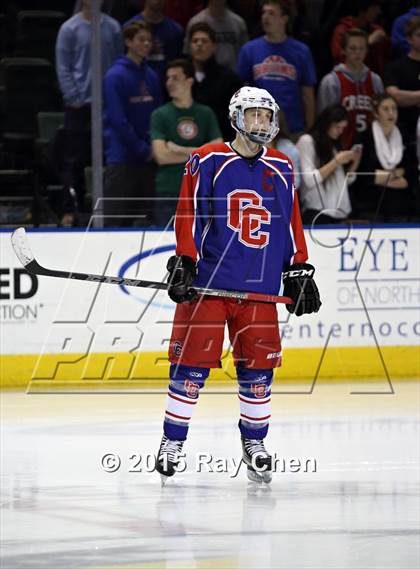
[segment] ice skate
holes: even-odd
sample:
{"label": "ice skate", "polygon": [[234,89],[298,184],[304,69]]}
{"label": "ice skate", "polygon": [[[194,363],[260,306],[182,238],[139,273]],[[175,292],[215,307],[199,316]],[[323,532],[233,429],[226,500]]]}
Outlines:
{"label": "ice skate", "polygon": [[172,440],[168,439],[165,435],[163,435],[155,465],[156,470],[161,476],[161,483],[163,487],[169,478],[175,474],[177,466],[179,462],[179,456],[183,448],[184,441]]}
{"label": "ice skate", "polygon": [[265,449],[263,440],[241,438],[243,453],[243,460],[247,466],[247,476],[250,481],[258,483],[264,483],[269,484],[272,479],[272,458]]}

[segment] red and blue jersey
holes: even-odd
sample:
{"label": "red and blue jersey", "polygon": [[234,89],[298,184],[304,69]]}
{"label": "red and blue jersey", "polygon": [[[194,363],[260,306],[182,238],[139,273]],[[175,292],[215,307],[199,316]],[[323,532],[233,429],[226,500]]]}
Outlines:
{"label": "red and blue jersey", "polygon": [[193,284],[195,286],[272,294],[278,294],[281,287],[281,274],[284,269],[294,263],[301,263],[307,261],[307,250],[301,220],[297,195],[293,180],[292,162],[283,154],[273,149],[263,148],[262,152],[253,159],[244,158],[234,151],[229,143],[205,144],[193,153],[186,164],[175,222],[178,255],[187,255],[198,261],[198,275]]}

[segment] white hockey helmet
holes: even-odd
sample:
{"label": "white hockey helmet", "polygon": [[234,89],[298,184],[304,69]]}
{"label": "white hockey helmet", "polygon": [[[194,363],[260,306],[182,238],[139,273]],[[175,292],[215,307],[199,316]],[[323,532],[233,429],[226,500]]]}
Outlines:
{"label": "white hockey helmet", "polygon": [[[229,104],[229,118],[234,129],[254,142],[261,144],[267,144],[275,138],[279,130],[278,117],[279,107],[272,96],[267,90],[254,87],[241,87],[232,97]],[[245,127],[244,118],[245,111],[250,108],[263,108],[272,111],[270,127],[268,131],[262,130],[258,132],[248,132]]]}

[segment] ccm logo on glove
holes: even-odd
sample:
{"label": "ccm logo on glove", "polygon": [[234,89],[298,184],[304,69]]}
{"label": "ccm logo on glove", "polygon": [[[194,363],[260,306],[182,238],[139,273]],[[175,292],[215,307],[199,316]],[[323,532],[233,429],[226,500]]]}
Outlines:
{"label": "ccm logo on glove", "polygon": [[311,269],[289,270],[289,271],[283,274],[283,280],[289,278],[302,277],[306,277],[313,278],[315,271],[314,267]]}

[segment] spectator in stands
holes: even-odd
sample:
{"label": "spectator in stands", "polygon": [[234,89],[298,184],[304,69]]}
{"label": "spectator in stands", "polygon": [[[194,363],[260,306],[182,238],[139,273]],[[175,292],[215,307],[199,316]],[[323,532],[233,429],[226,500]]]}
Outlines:
{"label": "spectator in stands", "polygon": [[407,151],[407,175],[410,185],[417,182],[416,131],[420,108],[420,16],[414,16],[407,21],[405,29],[407,40],[410,46],[410,50],[407,55],[389,64],[386,70],[384,80],[387,92],[396,99],[399,109],[399,125]]}
{"label": "spectator in stands", "polygon": [[393,52],[395,56],[399,57],[408,54],[411,48],[410,44],[407,40],[405,30],[405,26],[410,19],[415,16],[420,16],[420,4],[419,0],[415,0],[416,7],[415,5],[407,12],[396,18],[392,26],[391,37]]}
{"label": "spectator in stands", "polygon": [[208,0],[208,6],[193,17],[190,21],[187,27],[184,48],[184,52],[188,54],[189,45],[190,29],[194,24],[205,22],[216,32],[216,51],[215,56],[218,63],[234,69],[236,65],[237,56],[241,47],[248,39],[247,27],[245,21],[237,14],[226,7],[226,0]]}
{"label": "spectator in stands", "polygon": [[193,99],[197,102],[207,105],[212,108],[216,115],[224,140],[230,140],[234,138],[234,132],[230,124],[227,111],[231,96],[242,86],[242,82],[233,70],[217,63],[214,56],[216,48],[216,36],[214,30],[205,22],[200,22],[190,27],[189,32],[189,42],[191,58],[195,73],[195,79],[192,91]]}
{"label": "spectator in stands", "polygon": [[[64,173],[65,195],[63,206],[64,211],[63,224],[72,224],[77,209],[83,210],[85,191],[84,168],[90,164],[91,148],[91,31],[91,0],[82,0],[81,10],[64,23],[60,28],[56,42],[56,70],[65,108],[65,130],[66,136]],[[117,21],[105,14],[101,14],[101,61],[104,74],[119,55],[123,54],[123,44],[120,25]]]}
{"label": "spectator in stands", "polygon": [[347,219],[351,211],[348,184],[354,182],[354,176],[350,176],[357,170],[361,155],[360,148],[352,150],[341,150],[340,138],[349,121],[348,113],[341,105],[335,104],[323,110],[308,133],[301,136],[297,144],[301,160],[301,180],[300,196],[302,204],[302,221],[307,224],[336,223]]}
{"label": "spectator in stands", "polygon": [[194,102],[192,95],[192,87],[194,80],[194,69],[190,61],[179,59],[168,63],[166,74],[166,87],[171,100],[167,103],[153,112],[151,119],[151,134],[153,153],[155,159],[159,166],[156,178],[156,198],[155,219],[158,225],[165,226],[171,220],[175,213],[185,163],[192,152],[198,147],[209,142],[221,142],[222,138],[215,114],[209,107]]}
{"label": "spectator in stands", "polygon": [[182,51],[183,35],[183,28],[176,22],[164,14],[165,0],[145,0],[144,6],[144,10],[124,24],[123,28],[135,21],[142,20],[146,21],[149,25],[152,31],[153,37],[153,43],[151,51],[148,57],[148,63],[157,72],[163,84],[165,69],[167,62],[181,56]]}
{"label": "spectator in stands", "polygon": [[360,137],[360,141],[363,146],[363,150],[355,192],[355,206],[363,214],[367,214],[372,217],[377,213],[383,214],[386,221],[390,221],[401,215],[407,216],[412,209],[412,195],[405,174],[404,145],[401,134],[397,126],[398,110],[396,100],[388,93],[382,93],[373,98],[374,113],[375,119],[370,126]]}
{"label": "spectator in stands", "polygon": [[356,0],[357,10],[356,16],[347,16],[341,19],[333,32],[331,43],[331,51],[335,64],[345,61],[342,49],[342,43],[344,34],[351,29],[357,28],[366,32],[367,37],[368,49],[366,59],[366,65],[373,71],[382,76],[386,65],[389,61],[391,57],[391,42],[384,29],[376,22],[381,13],[381,4],[380,0]]}
{"label": "spectator in stands", "polygon": [[301,168],[299,151],[296,145],[292,140],[288,132],[284,114],[281,109],[278,113],[279,128],[279,132],[276,138],[272,141],[271,146],[286,155],[292,162],[293,168],[294,184],[296,188],[300,188],[301,179],[300,172]]}
{"label": "spectator in stands", "polygon": [[374,95],[383,91],[383,84],[381,78],[370,70],[364,63],[367,51],[367,36],[363,30],[351,29],[346,32],[343,37],[343,48],[344,62],[334,67],[333,71],[328,74],[322,79],[318,92],[318,112],[335,103],[341,103],[349,113],[348,125],[343,134],[343,147],[348,150],[353,143],[357,133],[364,132],[373,119],[372,99]]}
{"label": "spectator in stands", "polygon": [[314,86],[316,82],[316,75],[311,53],[305,44],[287,36],[287,29],[290,13],[290,6],[288,0],[264,0],[262,10],[262,24],[265,35],[246,43],[241,49],[239,54],[237,70],[240,77],[244,82],[257,87],[266,89],[273,95],[286,117],[289,133],[295,137],[305,129],[313,124],[315,117],[315,107]]}
{"label": "spectator in stands", "polygon": [[[104,113],[104,138],[106,161],[106,168],[104,180],[104,198],[113,198],[104,200],[104,211],[106,216],[111,215],[119,216],[136,213],[142,216],[141,224],[149,225],[153,216],[150,212],[150,202],[153,198],[154,177],[155,169],[152,159],[152,152],[149,135],[150,117],[153,110],[161,104],[160,84],[157,75],[145,62],[152,46],[152,31],[145,21],[139,20],[125,27],[123,32],[127,51],[126,55],[119,58],[106,74],[103,89]],[[121,218],[117,219],[105,218],[105,224],[126,226],[133,224],[133,218]],[[142,198],[130,203],[115,198],[128,198]]]}

